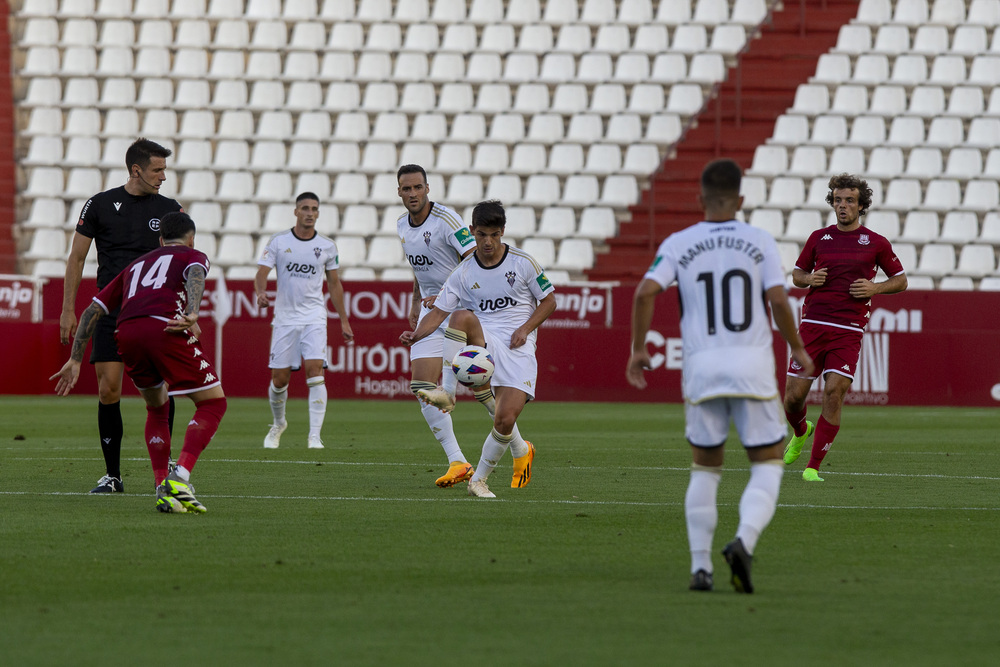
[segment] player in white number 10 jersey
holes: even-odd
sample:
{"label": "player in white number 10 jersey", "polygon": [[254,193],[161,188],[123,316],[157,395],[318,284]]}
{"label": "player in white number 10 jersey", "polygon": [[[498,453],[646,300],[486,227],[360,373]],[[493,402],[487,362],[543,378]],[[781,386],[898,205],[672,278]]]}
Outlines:
{"label": "player in white number 10 jersey", "polygon": [[645,340],[653,317],[655,296],[677,281],[681,311],[680,325],[683,343],[682,387],[685,401],[686,437],[692,447],[693,465],[685,505],[692,564],[691,590],[712,590],[711,547],[717,521],[716,495],[722,471],[723,449],[732,419],[751,462],[751,474],[739,507],[740,520],[735,539],[722,551],[732,570],[732,583],[738,592],[752,593],[750,567],[757,540],[774,515],[783,471],[782,453],[786,429],[779,402],[771,323],[764,300],[770,303],[778,330],[791,346],[792,357],[807,368],[813,365],[796,330],[775,240],[766,232],[734,219],[742,204],[740,167],[732,160],[723,159],[710,162],[702,172],[700,201],[705,213],[705,220],[672,235],[661,243],[653,263],[636,290],[633,307],[631,355],[625,372],[629,383],[642,390],[646,385],[643,371],[651,366]]}
{"label": "player in white number 10 jersey", "polygon": [[[435,302],[433,311],[422,319],[416,330],[404,332],[399,338],[403,344],[412,346],[428,336],[451,314],[443,351],[444,358],[452,358],[463,345],[472,344],[487,347],[497,366],[491,381],[495,398],[494,427],[484,443],[481,459],[469,483],[469,495],[488,498],[495,498],[485,482],[509,446],[515,459],[511,488],[521,488],[529,483],[535,450],[533,445],[522,438],[517,429],[516,420],[526,403],[535,396],[537,369],[535,356],[537,328],[556,308],[554,291],[541,266],[529,255],[502,242],[506,219],[502,205],[496,200],[479,203],[474,209],[471,229],[477,245],[475,253],[460,264],[446,281]],[[447,406],[454,403],[454,394],[444,388],[426,392],[424,397],[430,402]]]}

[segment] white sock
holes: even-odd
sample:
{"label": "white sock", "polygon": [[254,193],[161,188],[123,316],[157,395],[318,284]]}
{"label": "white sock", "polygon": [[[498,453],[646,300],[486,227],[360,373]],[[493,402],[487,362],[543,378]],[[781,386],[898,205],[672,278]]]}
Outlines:
{"label": "white sock", "polygon": [[443,364],[442,371],[442,387],[450,396],[455,397],[457,390],[457,378],[452,369],[452,361],[461,348],[467,345],[467,334],[463,331],[448,327],[446,328],[442,351]]}
{"label": "white sock", "polygon": [[717,524],[718,514],[716,501],[718,488],[721,477],[721,467],[693,466],[691,473],[690,480],[685,499],[685,512],[692,563],[690,568],[693,574],[702,568],[710,573],[714,572],[711,557],[712,542]]}
{"label": "white sock", "polygon": [[483,390],[474,392],[474,396],[478,402],[482,404],[487,411],[492,421],[495,416],[495,398],[492,391],[489,387]]}
{"label": "white sock", "polygon": [[517,458],[523,457],[529,453],[529,449],[527,444],[520,434],[517,426],[515,422],[511,435],[510,448],[512,455]]}
{"label": "white sock", "polygon": [[775,460],[751,464],[750,478],[740,500],[739,509],[740,522],[735,536],[741,540],[748,554],[753,554],[760,535],[770,522],[774,515],[784,470],[783,461]]}
{"label": "white sock", "polygon": [[455,435],[451,414],[442,412],[437,408],[427,404],[420,403],[421,412],[431,431],[442,447],[447,457],[449,463],[458,461],[467,462]]}
{"label": "white sock", "polygon": [[189,470],[182,466],[176,466],[174,470],[175,474],[179,477],[185,482],[189,482],[191,474]]}
{"label": "white sock", "polygon": [[325,386],[325,379],[322,375],[307,379],[307,385],[309,388],[308,400],[309,422],[309,437],[315,436],[319,438],[326,414],[327,398],[327,390]]}
{"label": "white sock", "polygon": [[473,476],[470,481],[485,481],[493,471],[509,445],[511,436],[499,434],[494,427],[484,443],[481,458]]}
{"label": "white sock", "polygon": [[272,381],[269,386],[268,395],[274,424],[281,424],[285,422],[285,413],[287,394],[287,386],[277,389]]}

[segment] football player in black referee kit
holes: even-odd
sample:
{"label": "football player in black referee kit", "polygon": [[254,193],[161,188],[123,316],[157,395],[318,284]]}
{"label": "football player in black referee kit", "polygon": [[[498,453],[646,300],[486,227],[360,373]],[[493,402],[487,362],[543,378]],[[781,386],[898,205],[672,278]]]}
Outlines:
{"label": "football player in black referee kit", "polygon": [[[126,184],[97,194],[87,201],[82,210],[67,261],[60,326],[60,342],[66,345],[75,333],[78,322],[74,309],[85,261],[92,241],[96,241],[98,265],[97,290],[101,289],[112,281],[123,269],[140,256],[159,247],[159,221],[166,213],[183,210],[178,201],[159,195],[159,188],[166,179],[166,159],[172,154],[171,150],[145,138],[139,138],[126,150],[125,161],[129,176]],[[90,493],[123,492],[120,458],[123,427],[120,404],[124,365],[119,354],[114,334],[118,312],[100,320],[94,333],[90,361],[95,367],[99,388],[98,429],[107,472]],[[173,425],[174,401],[170,398],[170,429]]]}

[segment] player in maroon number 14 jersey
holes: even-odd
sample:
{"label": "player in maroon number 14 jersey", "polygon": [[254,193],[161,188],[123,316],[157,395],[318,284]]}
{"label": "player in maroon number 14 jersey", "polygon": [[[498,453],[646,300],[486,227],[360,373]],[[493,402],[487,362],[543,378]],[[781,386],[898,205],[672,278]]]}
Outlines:
{"label": "player in maroon number 14 jersey", "polygon": [[[796,286],[810,288],[804,302],[799,332],[819,374],[824,378],[822,412],[816,424],[806,420],[806,400],[816,375],[801,374],[802,369],[793,359],[789,366],[784,398],[785,416],[795,432],[785,449],[784,462],[790,465],[797,460],[807,439],[814,434],[811,457],[802,475],[805,481],[824,481],[818,476],[819,467],[840,428],[842,406],[857,369],[863,335],[870,316],[871,298],[877,294],[891,294],[904,291],[908,285],[905,272],[887,239],[862,226],[860,220],[872,204],[872,191],[863,179],[844,173],[830,179],[827,199],[836,214],[837,224],[812,232],[793,268],[792,280]],[[872,282],[880,267],[888,277],[887,281]]]}
{"label": "player in maroon number 14 jersey", "polygon": [[[209,263],[204,253],[194,249],[195,224],[187,214],[179,212],[166,214],[160,221],[160,247],[136,259],[101,290],[81,317],[70,358],[59,372],[49,379],[58,379],[55,393],[65,397],[76,384],[85,348],[102,316],[118,310],[116,341],[128,375],[148,405],[145,438],[152,465],[157,494],[156,507],[163,512],[205,512],[206,508],[195,498],[189,477],[197,459],[217,430],[227,406],[220,380],[199,344],[197,320]],[[194,401],[196,410],[188,426],[176,468],[169,471],[170,431],[168,424],[168,395],[186,395]]]}

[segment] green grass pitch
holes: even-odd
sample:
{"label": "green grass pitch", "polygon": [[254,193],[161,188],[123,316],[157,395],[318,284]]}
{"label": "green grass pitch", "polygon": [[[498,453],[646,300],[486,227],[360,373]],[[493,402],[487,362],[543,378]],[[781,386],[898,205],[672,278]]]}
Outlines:
{"label": "green grass pitch", "polygon": [[[7,665],[132,664],[238,665],[980,665],[993,663],[1000,649],[996,610],[1000,580],[1000,415],[997,410],[847,407],[838,439],[822,470],[826,483],[806,485],[799,476],[807,454],[785,476],[776,517],[758,545],[754,567],[755,595],[734,594],[720,550],[736,530],[738,499],[749,473],[746,458],[733,437],[719,494],[720,520],[714,546],[716,590],[708,594],[687,591],[689,563],[683,509],[690,457],[683,435],[683,411],[677,405],[532,403],[518,424],[538,450],[530,486],[511,490],[509,454],[491,479],[497,501],[469,498],[464,485],[442,491],[433,483],[447,467],[414,402],[332,401],[328,410],[322,451],[305,449],[306,404],[290,401],[288,428],[277,451],[261,448],[271,415],[265,400],[236,399],[193,474],[198,497],[210,509],[206,515],[164,515],[154,511],[152,477],[141,436],[145,412],[139,399],[125,399],[124,495],[86,495],[104,470],[96,435],[96,398],[1,398],[0,405],[0,663]],[[477,461],[490,424],[480,406],[463,400],[454,414],[457,434],[469,460]],[[178,399],[177,434],[193,412],[189,400]]]}

